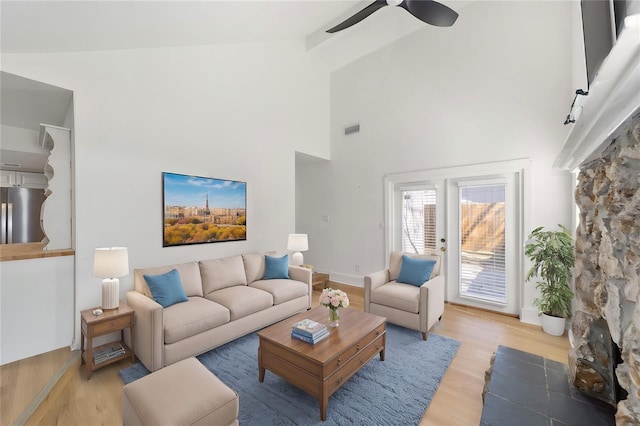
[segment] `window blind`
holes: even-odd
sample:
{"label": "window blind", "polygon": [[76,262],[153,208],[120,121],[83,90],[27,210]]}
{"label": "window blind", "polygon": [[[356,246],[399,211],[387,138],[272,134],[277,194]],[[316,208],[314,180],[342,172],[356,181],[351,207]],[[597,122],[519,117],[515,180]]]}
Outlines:
{"label": "window blind", "polygon": [[402,203],[402,250],[406,252],[417,253],[422,254],[434,252],[436,247],[436,189],[422,189],[420,190],[405,190],[401,191]]}
{"label": "window blind", "polygon": [[460,275],[459,292],[461,296],[476,298],[499,303],[506,303],[505,232],[505,185],[501,184],[493,185],[467,186],[460,187]]}

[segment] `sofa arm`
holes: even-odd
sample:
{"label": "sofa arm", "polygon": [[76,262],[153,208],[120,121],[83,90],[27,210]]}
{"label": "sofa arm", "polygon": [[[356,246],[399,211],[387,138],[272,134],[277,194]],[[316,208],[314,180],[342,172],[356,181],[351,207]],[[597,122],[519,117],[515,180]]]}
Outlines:
{"label": "sofa arm", "polygon": [[378,271],[371,274],[366,275],[364,278],[364,284],[365,288],[364,295],[364,311],[369,313],[370,303],[370,299],[371,291],[381,286],[389,281],[389,273],[388,268],[384,270]]}
{"label": "sofa arm", "polygon": [[135,353],[139,360],[144,364],[146,368],[152,372],[162,368],[163,364],[164,330],[163,332],[163,310],[162,306],[150,298],[137,291],[131,291],[127,293],[127,303],[135,312],[134,320],[135,330]]}
{"label": "sofa arm", "polygon": [[389,269],[378,271],[374,273],[366,275],[364,278],[365,282],[365,288],[370,285],[371,291],[378,287],[384,284],[389,282]]}
{"label": "sofa arm", "polygon": [[420,288],[420,308],[421,324],[426,324],[426,330],[421,330],[426,333],[440,318],[444,312],[445,288],[445,278],[443,275],[439,275],[424,283]]}
{"label": "sofa arm", "polygon": [[302,282],[308,285],[308,304],[307,309],[311,308],[313,294],[312,273],[311,269],[293,265],[289,265],[289,275],[291,279]]}

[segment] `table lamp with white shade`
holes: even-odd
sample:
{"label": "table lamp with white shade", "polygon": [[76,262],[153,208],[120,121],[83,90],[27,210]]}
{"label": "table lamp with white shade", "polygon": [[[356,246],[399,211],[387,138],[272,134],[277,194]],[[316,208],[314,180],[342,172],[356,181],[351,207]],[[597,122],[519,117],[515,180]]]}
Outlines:
{"label": "table lamp with white shade", "polygon": [[292,256],[291,261],[291,265],[298,266],[303,264],[303,256],[301,252],[308,250],[308,238],[307,234],[289,234],[287,249],[291,251],[295,252]]}
{"label": "table lamp with white shade", "polygon": [[119,307],[119,278],[129,274],[128,251],[127,247],[112,247],[110,248],[96,248],[94,258],[94,270],[93,275],[100,278],[104,278],[102,282],[102,309],[115,309]]}

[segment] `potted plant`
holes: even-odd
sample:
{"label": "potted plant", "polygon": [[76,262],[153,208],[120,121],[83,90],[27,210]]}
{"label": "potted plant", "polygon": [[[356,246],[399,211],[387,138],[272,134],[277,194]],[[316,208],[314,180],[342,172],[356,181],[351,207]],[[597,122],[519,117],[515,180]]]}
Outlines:
{"label": "potted plant", "polygon": [[538,277],[542,280],[536,282],[536,287],[540,292],[540,297],[532,301],[542,314],[542,320],[543,330],[549,334],[559,336],[564,333],[566,318],[570,317],[572,312],[571,306],[573,295],[570,284],[575,258],[573,239],[569,231],[563,225],[558,225],[561,231],[545,231],[542,226],[533,230],[525,247],[525,255],[532,261],[532,266],[525,279],[529,281],[534,277]]}

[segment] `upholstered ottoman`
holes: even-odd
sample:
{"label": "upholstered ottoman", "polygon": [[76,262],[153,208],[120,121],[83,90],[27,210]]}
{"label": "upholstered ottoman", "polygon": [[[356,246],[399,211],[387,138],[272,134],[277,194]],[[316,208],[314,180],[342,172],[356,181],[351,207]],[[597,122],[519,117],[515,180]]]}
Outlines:
{"label": "upholstered ottoman", "polygon": [[195,425],[239,425],[237,419],[239,407],[238,395],[201,364],[196,358],[192,357],[178,362],[150,374],[124,386],[123,391],[123,422],[125,426],[143,425],[147,426],[164,425],[180,426]]}

